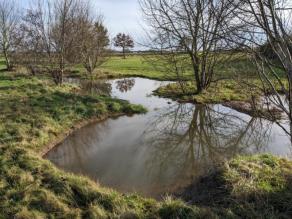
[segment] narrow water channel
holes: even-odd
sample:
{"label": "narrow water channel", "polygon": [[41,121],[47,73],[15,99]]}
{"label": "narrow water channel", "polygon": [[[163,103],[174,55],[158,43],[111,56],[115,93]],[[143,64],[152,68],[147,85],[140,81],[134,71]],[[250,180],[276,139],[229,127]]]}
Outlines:
{"label": "narrow water channel", "polygon": [[266,120],[251,117],[221,105],[204,105],[182,104],[166,99],[153,96],[151,92],[164,83],[153,80],[136,78],[108,81],[106,87],[108,93],[117,98],[128,100],[132,103],[141,104],[148,108],[149,112],[144,115],[124,116],[114,119],[109,119],[103,122],[89,125],[77,131],[70,136],[45,156],[59,167],[67,171],[88,176],[103,186],[110,187],[124,193],[131,193],[135,192],[145,196],[159,199],[165,195],[180,192],[200,177],[205,175],[223,161],[230,159],[239,154],[247,154],[270,153],[292,159],[292,147],[289,139],[278,125]]}

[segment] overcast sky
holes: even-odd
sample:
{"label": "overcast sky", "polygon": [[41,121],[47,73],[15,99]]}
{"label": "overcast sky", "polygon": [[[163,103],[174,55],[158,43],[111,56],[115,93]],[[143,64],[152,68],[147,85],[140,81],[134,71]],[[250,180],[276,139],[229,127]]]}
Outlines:
{"label": "overcast sky", "polygon": [[96,7],[99,12],[104,15],[105,22],[111,32],[115,34],[119,32],[125,32],[135,34],[139,34],[141,31],[140,25],[139,25],[141,17],[140,12],[138,0],[95,0]]}
{"label": "overcast sky", "polygon": [[[143,34],[144,33],[141,27],[141,21],[142,19],[139,6],[138,0],[91,0],[94,5],[95,9],[98,13],[103,15],[105,24],[109,30],[111,38],[113,38],[117,33],[122,32],[127,33],[133,36],[136,42],[140,42]],[[32,0],[19,0],[23,6],[23,7],[27,7]],[[139,49],[139,47],[135,49]]]}

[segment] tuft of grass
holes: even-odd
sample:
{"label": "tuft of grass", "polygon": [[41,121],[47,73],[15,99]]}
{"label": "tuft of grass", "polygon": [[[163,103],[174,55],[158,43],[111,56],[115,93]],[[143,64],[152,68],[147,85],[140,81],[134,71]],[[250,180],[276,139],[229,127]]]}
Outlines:
{"label": "tuft of grass", "polygon": [[107,219],[108,217],[108,215],[104,209],[98,206],[90,206],[86,212],[85,211],[83,216],[84,218],[93,219],[98,218],[103,219]]}
{"label": "tuft of grass", "polygon": [[162,219],[170,219],[183,218],[188,219],[195,218],[199,218],[200,212],[199,214],[199,209],[197,209],[194,207],[188,206],[183,202],[179,200],[175,200],[170,197],[166,197],[165,201],[164,201],[160,210],[159,209],[159,214]]}

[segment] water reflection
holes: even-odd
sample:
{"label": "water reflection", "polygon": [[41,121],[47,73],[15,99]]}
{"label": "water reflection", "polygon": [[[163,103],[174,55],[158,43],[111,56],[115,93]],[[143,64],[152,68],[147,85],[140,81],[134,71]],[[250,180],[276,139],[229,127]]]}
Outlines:
{"label": "water reflection", "polygon": [[111,84],[104,81],[99,81],[89,80],[85,80],[87,81],[82,81],[80,82],[81,86],[81,91],[86,94],[97,95],[101,95],[110,96],[112,91],[112,86]]}
{"label": "water reflection", "polygon": [[148,95],[161,84],[158,82],[145,79],[135,79],[133,83],[119,80],[110,82],[112,95],[122,99],[126,99],[132,102],[145,105],[150,109],[146,115],[136,115],[132,117],[122,117],[87,126],[67,138],[63,143],[48,154],[47,158],[63,169],[88,176],[102,184],[116,189],[122,192],[137,192],[149,197],[159,198],[167,193],[174,193],[187,187],[199,177],[205,174],[221,162],[240,154],[263,153],[271,153],[284,156],[291,156],[291,144],[288,138],[278,126],[271,122],[260,119],[256,119],[220,105],[212,105],[208,106],[187,104],[179,104],[170,100]]}
{"label": "water reflection", "polygon": [[[151,154],[150,158],[147,162],[147,169],[150,174],[153,169],[159,176],[169,174],[168,181],[169,177],[182,179],[184,178],[193,180],[197,177],[207,172],[218,163],[231,158],[238,154],[258,153],[264,150],[270,139],[272,122],[264,123],[260,118],[242,118],[236,113],[224,112],[224,108],[199,105],[195,107],[183,104],[178,104],[161,111],[149,125],[145,132],[143,138]],[[176,171],[167,171],[175,165]],[[170,185],[177,188],[178,186]]]}
{"label": "water reflection", "polygon": [[134,87],[135,83],[135,79],[124,79],[116,81],[116,87],[120,92],[124,93],[129,91]]}
{"label": "water reflection", "polygon": [[105,80],[82,80],[79,78],[70,78],[66,77],[68,78],[64,78],[64,82],[67,83],[78,85],[80,88],[80,92],[83,94],[95,95],[99,95],[110,96],[112,93],[112,84]]}
{"label": "water reflection", "polygon": [[[81,80],[78,78],[66,78],[63,80],[67,83],[79,85],[81,89],[81,93],[93,95],[104,95],[108,96],[112,95],[112,92],[113,84],[105,80]],[[135,79],[129,78],[131,79],[123,79],[115,81],[115,87],[119,92],[124,93],[131,91],[135,84]]]}

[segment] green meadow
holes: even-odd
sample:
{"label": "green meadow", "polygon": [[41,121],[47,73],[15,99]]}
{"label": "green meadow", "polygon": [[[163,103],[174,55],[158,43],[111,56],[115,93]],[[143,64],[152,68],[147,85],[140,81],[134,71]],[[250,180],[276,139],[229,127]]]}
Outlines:
{"label": "green meadow", "polygon": [[[109,57],[106,62],[101,65],[96,71],[96,77],[103,78],[135,77],[143,77],[150,78],[158,80],[178,80],[175,72],[171,71],[171,66],[167,67],[170,64],[165,60],[161,60],[159,56],[151,55],[128,55],[126,59],[124,59],[120,56],[114,55]],[[234,55],[222,55],[222,59],[220,59],[218,64],[215,70],[216,79],[223,78],[238,78],[255,77],[256,70],[254,66],[250,64],[249,58],[242,54],[239,53]],[[193,75],[190,64],[186,63],[186,67],[181,75],[183,80],[193,80]],[[80,64],[71,70],[76,71],[77,76],[80,75],[84,76],[86,74],[83,66]],[[182,59],[187,59],[186,55],[182,55]]]}

